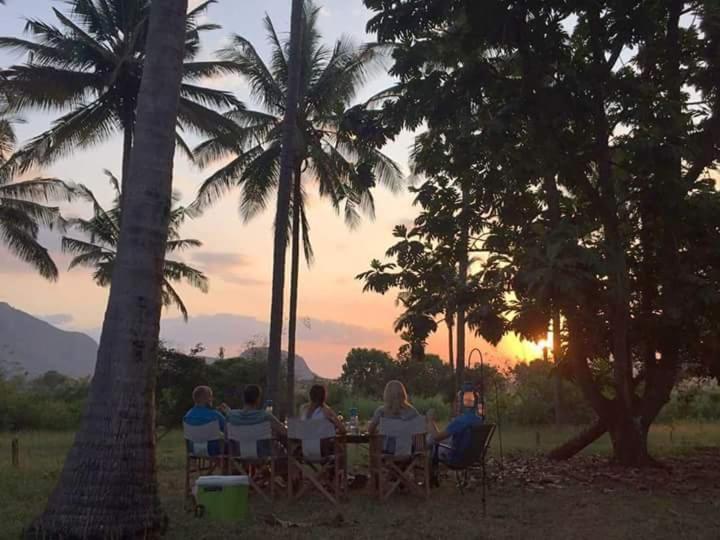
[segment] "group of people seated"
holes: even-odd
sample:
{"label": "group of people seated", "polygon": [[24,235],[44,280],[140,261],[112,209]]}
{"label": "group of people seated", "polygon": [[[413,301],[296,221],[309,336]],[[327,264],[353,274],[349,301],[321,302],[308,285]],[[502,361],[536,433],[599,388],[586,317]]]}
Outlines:
{"label": "group of people seated", "polygon": [[[194,405],[184,417],[184,423],[193,426],[202,425],[217,421],[224,432],[227,422],[233,425],[254,425],[270,421],[273,436],[280,440],[287,440],[287,430],[284,424],[262,406],[262,391],[258,385],[248,385],[243,392],[243,406],[239,409],[232,409],[223,402],[216,409],[213,405],[214,397],[211,387],[199,386],[194,389],[192,397]],[[450,462],[456,458],[455,454],[467,446],[468,436],[473,426],[482,424],[484,418],[471,409],[462,410],[456,405],[456,417],[443,429],[438,429],[433,410],[426,412],[428,441],[435,457],[441,461]],[[374,413],[368,427],[368,432],[372,435],[378,433],[380,423],[383,418],[406,420],[411,420],[419,416],[419,411],[409,402],[407,390],[402,382],[394,380],[387,383],[383,395],[383,403]],[[323,385],[314,385],[309,389],[309,402],[301,407],[300,420],[326,419],[334,425],[338,433],[344,433],[346,428],[333,409],[326,404],[327,392]],[[393,453],[392,446],[385,441],[384,452]],[[208,454],[219,453],[220,449],[208,447]]]}

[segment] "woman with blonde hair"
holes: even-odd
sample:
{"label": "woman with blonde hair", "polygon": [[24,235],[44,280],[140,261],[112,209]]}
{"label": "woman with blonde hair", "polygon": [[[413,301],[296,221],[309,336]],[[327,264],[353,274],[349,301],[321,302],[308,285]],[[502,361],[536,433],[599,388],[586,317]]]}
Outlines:
{"label": "woman with blonde hair", "polygon": [[419,414],[409,401],[407,391],[402,382],[395,380],[391,380],[386,384],[383,395],[384,404],[376,409],[369,425],[369,429],[370,433],[375,433],[378,429],[381,418],[389,418],[405,420],[409,420],[415,418]]}

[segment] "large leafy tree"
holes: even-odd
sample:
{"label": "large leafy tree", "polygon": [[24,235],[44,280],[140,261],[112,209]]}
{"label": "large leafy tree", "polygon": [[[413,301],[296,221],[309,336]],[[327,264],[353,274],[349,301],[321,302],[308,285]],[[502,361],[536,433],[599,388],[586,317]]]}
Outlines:
{"label": "large leafy tree", "polygon": [[[30,18],[25,25],[30,38],[0,37],[0,48],[27,54],[26,64],[13,66],[3,72],[1,87],[13,97],[16,109],[38,109],[64,112],[48,130],[33,138],[14,158],[14,166],[23,170],[35,165],[45,165],[57,159],[104,141],[117,131],[123,134],[122,180],[127,176],[131,149],[135,137],[136,115],[139,90],[147,53],[147,41],[151,0],[70,0],[67,13],[54,8],[57,25]],[[187,16],[184,56],[184,73],[177,124],[176,140],[181,149],[192,156],[183,136],[189,131],[207,135],[234,128],[216,109],[239,106],[237,100],[229,93],[204,87],[197,84],[200,79],[227,71],[226,63],[216,61],[196,61],[202,32],[219,27],[199,21],[216,0],[207,0],[191,11]]]}
{"label": "large leafy tree", "polygon": [[59,207],[49,205],[51,200],[65,200],[69,202],[73,196],[72,188],[60,180],[45,178],[14,182],[10,181],[12,175],[4,170],[5,164],[16,144],[14,125],[19,120],[13,116],[6,101],[2,99],[0,106],[0,240],[12,254],[35,268],[42,277],[51,280],[57,280],[58,270],[47,249],[39,242],[38,235],[43,227],[51,229],[64,226]]}
{"label": "large leafy tree", "polygon": [[44,513],[28,528],[27,535],[41,538],[158,538],[167,522],[160,505],[156,476],[155,391],[165,249],[171,212],[175,131],[181,93],[185,47],[187,0],[153,0],[147,38],[147,59],[138,99],[136,137],[130,162],[130,173],[125,183],[125,218],[121,224],[114,273],[98,351],[98,359],[80,428],[67,457],[56,487],[49,499]]}
{"label": "large leafy tree", "polygon": [[[472,330],[483,334],[489,341],[498,342],[506,326],[487,310],[486,303],[495,297],[494,291],[482,287],[472,269],[481,250],[484,232],[487,227],[485,215],[480,209],[484,203],[477,196],[477,190],[462,187],[461,182],[451,180],[441,175],[426,179],[420,186],[411,188],[416,195],[415,204],[421,209],[412,227],[396,226],[392,234],[398,241],[386,251],[386,256],[395,262],[384,264],[376,260],[371,263],[371,269],[357,277],[365,282],[364,290],[384,294],[392,288],[399,289],[398,299],[405,309],[395,329],[409,339],[410,349],[420,353],[425,340],[437,327],[437,322],[444,321],[448,332],[448,353],[451,366],[454,355],[453,330],[457,322],[457,338],[456,387],[464,382],[464,336],[466,325]],[[426,140],[429,133],[419,136],[418,142]],[[432,148],[437,149],[442,142],[433,143]],[[416,359],[423,354],[413,354]]]}
{"label": "large leafy tree", "polygon": [[[285,134],[282,127],[288,126],[289,73],[293,66],[289,57],[290,43],[280,41],[271,19],[265,18],[265,24],[272,47],[271,63],[266,64],[249,41],[241,36],[234,36],[231,45],[220,53],[223,60],[233,66],[249,84],[254,99],[262,106],[262,110],[236,110],[227,116],[239,124],[242,134],[221,135],[205,142],[195,150],[201,164],[230,156],[230,161],[207,179],[199,191],[198,207],[206,206],[235,186],[242,189],[240,208],[244,219],[250,219],[265,208],[274,192],[278,189],[278,211],[275,222],[276,243],[281,236],[284,251],[289,231],[293,232],[288,373],[288,398],[293,394],[292,382],[295,339],[299,262],[302,241],[306,259],[310,260],[312,255],[304,202],[307,184],[315,181],[320,195],[344,213],[345,220],[351,226],[357,225],[362,209],[372,216],[374,212],[372,189],[378,184],[397,189],[401,176],[399,167],[378,149],[385,141],[384,135],[363,106],[351,105],[379,57],[371,48],[358,48],[346,39],[341,39],[331,48],[322,45],[317,26],[319,10],[308,0],[303,5],[299,62],[299,97],[296,120],[292,126],[292,141],[296,146],[292,163],[293,181],[289,202],[284,207],[281,177]],[[273,314],[278,308],[279,299],[274,291]],[[273,342],[271,338],[270,362],[273,362]],[[282,261],[274,260],[275,272]]]}
{"label": "large leafy tree", "polygon": [[[106,172],[116,196],[114,206],[106,211],[100,204],[90,189],[84,186],[78,187],[82,195],[93,203],[93,216],[89,219],[73,219],[68,221],[68,225],[74,230],[83,234],[81,238],[66,236],[62,238],[62,248],[64,252],[72,254],[73,258],[70,263],[70,269],[80,266],[94,269],[93,279],[100,286],[105,287],[110,286],[117,253],[117,246],[120,232],[121,212],[120,204],[121,194],[119,182],[111,173]],[[175,306],[187,321],[188,313],[185,304],[173,285],[183,281],[203,292],[208,292],[208,279],[202,272],[181,261],[169,259],[175,253],[202,246],[199,240],[181,238],[180,228],[188,217],[188,210],[180,205],[171,209],[163,273],[162,298],[163,307]],[[173,197],[176,202],[179,197]]]}
{"label": "large leafy tree", "polygon": [[[491,231],[484,245],[489,254],[484,271],[477,274],[484,286],[511,293],[503,303],[486,308],[508,319],[508,327],[528,337],[544,335],[550,321],[563,332],[554,332],[564,365],[599,418],[590,435],[610,432],[616,460],[629,465],[648,463],[647,432],[669,395],[682,368],[696,365],[718,348],[717,329],[710,321],[717,308],[717,281],[707,265],[716,256],[706,240],[715,232],[699,235],[692,214],[714,223],[718,191],[706,173],[718,165],[720,122],[717,75],[719,20],[716,3],[669,0],[635,3],[610,0],[598,2],[567,1],[493,2],[366,0],[367,5],[378,12],[370,24],[384,42],[396,43],[394,71],[401,85],[384,112],[399,125],[414,127],[424,122],[436,136],[427,140],[459,142],[446,157],[448,163],[463,162],[481,172],[473,184],[490,197]],[[605,377],[604,366],[610,366],[611,377]],[[423,142],[428,154],[435,150]]]}

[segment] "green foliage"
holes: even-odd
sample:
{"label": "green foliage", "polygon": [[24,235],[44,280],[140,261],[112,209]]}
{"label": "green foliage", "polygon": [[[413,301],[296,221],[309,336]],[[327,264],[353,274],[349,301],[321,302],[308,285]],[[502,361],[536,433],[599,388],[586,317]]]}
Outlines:
{"label": "green foliage", "polygon": [[[546,336],[551,320],[557,340],[555,356],[563,360],[562,374],[577,384],[596,414],[614,431],[619,457],[628,464],[644,461],[643,446],[618,433],[644,435],[668,399],[682,367],[691,365],[709,375],[720,374],[720,275],[717,270],[720,240],[720,190],[710,174],[720,161],[717,142],[720,131],[720,12],[716,2],[532,1],[364,0],[374,14],[367,27],[394,52],[391,71],[400,83],[379,101],[385,122],[397,130],[422,128],[413,151],[414,167],[426,176],[418,194],[419,218],[427,220],[433,241],[425,243],[425,259],[441,258],[458,236],[444,237],[455,223],[434,218],[456,216],[469,227],[472,248],[483,254],[472,266],[468,282],[440,297],[468,305],[468,323],[491,342],[511,330],[531,340]],[[388,287],[387,274],[402,275],[405,265],[398,260],[398,268],[376,264],[365,277]],[[432,289],[419,280],[407,288],[417,306],[430,297]],[[460,209],[446,187],[456,186],[472,204]],[[623,429],[638,417],[643,430]],[[442,302],[434,302],[430,314],[440,313]],[[526,416],[547,414],[528,407]],[[410,277],[424,276],[414,264]]]}
{"label": "green foliage", "polygon": [[[304,6],[301,60],[303,64],[297,125],[299,147],[297,159],[303,178],[317,184],[320,196],[328,200],[338,212],[343,214],[349,227],[359,224],[361,210],[374,217],[373,187],[380,184],[397,191],[402,176],[399,166],[378,149],[386,140],[382,128],[373,121],[378,114],[352,103],[381,57],[374,48],[357,46],[347,39],[338,40],[331,48],[323,45],[318,26],[319,9],[311,0],[306,0]],[[287,97],[288,57],[289,43],[281,41],[272,21],[267,16],[263,21],[271,47],[270,62],[266,63],[249,40],[239,35],[232,36],[230,45],[220,52],[224,62],[240,75],[250,88],[252,99],[260,106],[261,110],[237,109],[226,116],[240,129],[229,136],[221,134],[202,143],[195,152],[202,165],[224,159],[229,162],[208,177],[200,189],[196,204],[199,210],[209,206],[234,187],[242,188],[240,207],[242,216],[248,221],[265,209],[277,185],[280,168],[282,133],[281,127]],[[302,183],[301,200],[293,201],[291,211],[300,213],[306,260],[311,261],[312,251],[305,211],[305,187],[300,178],[295,178]]]}
{"label": "green foliage", "polygon": [[[68,221],[69,227],[82,234],[82,238],[66,236],[62,237],[62,251],[73,256],[69,265],[70,269],[80,266],[93,269],[93,280],[100,286],[110,286],[120,234],[121,208],[121,200],[120,181],[108,171],[104,171],[115,193],[114,207],[106,211],[99,203],[90,189],[82,185],[77,188],[78,192],[93,205],[93,217],[89,219],[74,219]],[[208,292],[208,280],[204,273],[183,262],[166,257],[164,264],[161,297],[163,306],[176,306],[187,322],[188,312],[182,299],[173,286],[183,281],[204,293]],[[191,214],[185,207],[175,205],[171,210],[166,250],[166,254],[171,256],[191,248],[201,247],[203,243],[195,239],[183,239],[180,234],[180,227]],[[173,202],[177,203],[178,198],[176,195]]]}
{"label": "green foliage", "polygon": [[356,395],[381,396],[385,385],[391,378],[391,369],[393,365],[393,359],[388,353],[375,349],[363,349],[355,348],[348,353],[341,377],[341,382],[351,388]]}
{"label": "green foliage", "polygon": [[31,180],[13,181],[14,172],[7,162],[10,153],[15,149],[16,139],[14,126],[21,121],[13,115],[12,101],[0,90],[0,242],[16,257],[32,266],[43,277],[53,281],[58,278],[58,270],[47,249],[39,243],[38,238],[41,228],[62,228],[64,224],[59,208],[48,204],[52,200],[71,202],[74,192],[72,187],[57,179],[51,178],[36,178]]}
{"label": "green foliage", "polygon": [[692,378],[681,382],[674,390],[669,403],[663,410],[659,418],[660,422],[674,422],[686,420],[703,421],[711,422],[720,420],[720,387],[716,382],[706,379]]}
{"label": "green foliage", "polygon": [[[87,148],[104,141],[115,132],[122,131],[131,143],[138,96],[145,58],[151,0],[70,0],[66,14],[54,8],[57,26],[34,19],[27,20],[26,29],[31,38],[0,37],[0,48],[27,54],[25,63],[4,71],[0,90],[13,96],[15,109],[59,110],[64,112],[48,130],[32,139],[13,159],[14,169],[26,170],[35,165],[47,164],[74,152],[79,148]],[[230,93],[196,85],[202,78],[233,71],[225,62],[195,60],[201,47],[200,33],[219,27],[201,22],[213,0],[203,3],[188,14],[184,64],[185,76],[181,89],[178,117],[177,147],[187,152],[187,145],[183,139],[183,132],[190,130],[206,135],[234,132],[234,124],[217,111],[241,105]]]}
{"label": "green foliage", "polygon": [[[553,363],[541,359],[537,359],[527,364],[519,363],[509,369],[510,389],[506,398],[506,417],[509,422],[524,425],[534,425],[549,424],[554,422],[555,416],[553,395],[555,383],[555,372]],[[585,401],[577,388],[565,382],[563,386],[562,399],[562,414],[566,422],[581,425],[590,423],[594,417],[593,411]]]}
{"label": "green foliage", "polygon": [[0,431],[13,430],[65,430],[77,428],[89,389],[89,382],[85,379],[76,380],[51,371],[31,381],[20,375],[9,379],[3,378],[0,373]]}

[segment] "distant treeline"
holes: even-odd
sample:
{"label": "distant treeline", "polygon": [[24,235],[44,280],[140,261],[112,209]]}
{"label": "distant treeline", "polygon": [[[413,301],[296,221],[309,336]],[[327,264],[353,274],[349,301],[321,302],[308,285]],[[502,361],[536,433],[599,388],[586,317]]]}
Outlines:
{"label": "distant treeline", "polygon": [[[441,421],[448,418],[453,391],[452,374],[449,366],[436,356],[428,355],[420,362],[405,358],[394,358],[387,353],[373,349],[353,349],[347,356],[342,375],[338,381],[327,381],[329,402],[339,413],[348,414],[350,408],[358,408],[361,419],[367,420],[381,402],[383,387],[388,380],[400,379],[407,385],[411,401],[423,413],[432,407]],[[234,407],[241,407],[241,392],[246,384],[266,385],[266,364],[263,360],[236,358],[208,362],[202,357],[163,348],[160,353],[157,390],[158,424],[165,429],[179,428],[184,413],[192,405],[191,392],[197,384],[208,384],[214,389],[217,403],[225,402]],[[88,379],[74,379],[52,371],[33,379],[0,370],[0,431],[19,430],[71,430],[78,426],[89,387]],[[494,366],[474,367],[467,370],[467,381],[483,382],[487,413],[493,421],[500,413],[505,424],[538,425],[553,423],[555,416],[553,397],[554,385],[553,364],[540,359],[526,364],[520,363],[502,370]],[[664,408],[660,420],[666,422],[679,420],[720,421],[720,389],[717,384],[705,379],[687,377],[675,390],[670,403]],[[591,422],[594,416],[573,384],[564,383],[562,389],[563,420],[579,425]],[[301,404],[306,400],[307,384],[299,383],[296,403]]]}

